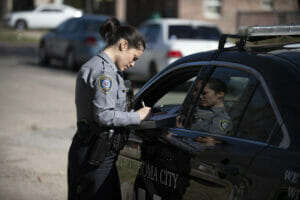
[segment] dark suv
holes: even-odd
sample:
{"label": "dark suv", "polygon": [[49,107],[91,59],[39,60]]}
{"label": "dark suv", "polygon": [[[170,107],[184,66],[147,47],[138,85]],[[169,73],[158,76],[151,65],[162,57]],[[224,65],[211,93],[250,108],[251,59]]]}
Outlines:
{"label": "dark suv", "polygon": [[[182,58],[167,67],[145,84],[133,98],[132,106],[135,110],[142,106],[142,100],[148,106],[152,107],[153,114],[149,120],[144,122],[138,127],[131,127],[133,133],[119,159],[119,171],[122,179],[126,170],[131,170],[136,179],[131,181],[133,188],[133,198],[138,200],[189,199],[273,199],[300,199],[300,131],[297,125],[300,121],[300,44],[300,26],[278,26],[276,27],[251,27],[242,35],[223,35],[220,41],[218,50],[195,54]],[[216,114],[214,108],[204,106],[204,96],[208,93],[206,88],[210,83],[210,79],[219,79],[227,89],[221,96],[222,104],[224,108],[222,116],[206,118],[202,115],[204,111]],[[228,41],[235,46],[225,48]],[[206,122],[205,126],[193,124]],[[130,165],[124,165],[125,161],[131,161]]]}

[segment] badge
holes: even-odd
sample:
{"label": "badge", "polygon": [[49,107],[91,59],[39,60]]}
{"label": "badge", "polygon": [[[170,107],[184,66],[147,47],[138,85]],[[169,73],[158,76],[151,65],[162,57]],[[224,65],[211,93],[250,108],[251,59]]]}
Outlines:
{"label": "badge", "polygon": [[220,120],[219,122],[219,126],[222,131],[225,131],[228,126],[228,121],[226,120]]}
{"label": "badge", "polygon": [[103,93],[107,94],[111,90],[113,82],[112,84],[112,78],[109,76],[104,75],[100,77],[99,80],[98,85],[99,83],[99,87]]}

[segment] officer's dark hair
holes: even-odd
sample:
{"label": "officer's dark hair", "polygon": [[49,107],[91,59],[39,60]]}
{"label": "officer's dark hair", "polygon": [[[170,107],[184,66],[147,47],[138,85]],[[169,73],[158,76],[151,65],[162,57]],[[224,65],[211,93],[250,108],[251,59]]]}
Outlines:
{"label": "officer's dark hair", "polygon": [[128,41],[128,45],[129,47],[133,47],[137,49],[141,49],[142,46],[144,50],[145,48],[145,40],[143,36],[137,29],[132,26],[128,25],[121,25],[120,21],[115,17],[111,17],[106,20],[101,26],[99,32],[103,39],[107,42],[107,46],[109,46],[113,45],[118,42],[122,38]]}
{"label": "officer's dark hair", "polygon": [[224,96],[227,92],[227,87],[225,83],[219,79],[217,78],[210,78],[208,82],[207,83],[208,87],[215,91],[216,93],[223,92],[224,92]]}

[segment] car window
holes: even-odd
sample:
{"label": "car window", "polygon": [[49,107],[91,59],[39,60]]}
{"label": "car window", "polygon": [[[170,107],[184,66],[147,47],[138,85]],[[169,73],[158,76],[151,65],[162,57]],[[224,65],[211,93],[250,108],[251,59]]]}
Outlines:
{"label": "car window", "polygon": [[[195,84],[193,95],[189,98],[195,98],[195,100],[191,101],[194,106],[187,122],[185,122],[185,127],[194,130],[205,131],[213,133],[230,135],[234,135],[249,100],[250,99],[257,84],[257,81],[255,77],[248,73],[237,69],[218,67],[208,80],[200,79]],[[208,95],[205,93],[208,91],[212,92]]]}
{"label": "car window", "polygon": [[62,23],[55,29],[57,31],[55,32],[60,32],[64,31],[65,28],[72,19],[70,19]]}
{"label": "car window", "polygon": [[57,8],[43,8],[45,9],[41,9],[40,12],[62,12],[62,10]]}
{"label": "car window", "polygon": [[[269,134],[273,132],[277,126],[277,121],[275,115],[271,106],[263,89],[260,84],[256,90],[248,105],[242,120],[241,120],[239,128],[238,128],[236,136],[239,137],[264,142],[268,140]],[[278,145],[280,140],[282,139],[282,134],[276,134],[276,140],[275,137],[272,143]]]}
{"label": "car window", "polygon": [[168,93],[167,93],[158,100],[154,106],[154,107],[158,106],[169,105],[181,105],[185,98],[188,90],[195,79],[196,78],[196,74],[184,82],[181,82],[173,88],[168,91]]}
{"label": "car window", "polygon": [[220,33],[218,29],[214,27],[201,26],[183,25],[170,25],[169,27],[168,38],[171,39],[196,39],[215,40],[219,40],[220,36]]}
{"label": "car window", "polygon": [[73,18],[73,19],[68,20],[64,23],[59,26],[56,30],[59,32],[70,33],[76,32],[79,28],[79,21]]}
{"label": "car window", "polygon": [[71,33],[77,32],[79,28],[79,21],[75,19],[74,19],[71,21],[70,22],[65,28],[65,31]]}
{"label": "car window", "polygon": [[[185,68],[177,70],[167,74],[149,88],[142,94],[145,95],[138,98],[144,101],[146,105],[155,108],[153,112],[159,111],[171,106],[180,106],[189,90],[190,87],[198,73],[201,66],[195,66],[193,67]],[[135,109],[141,108],[141,104],[136,105]]]}
{"label": "car window", "polygon": [[[217,134],[223,134],[263,142],[267,142],[271,134],[277,127],[277,133],[279,125],[276,120],[274,113],[266,95],[258,80],[252,74],[238,69],[221,67],[217,67],[211,76],[208,80],[198,79],[193,88],[191,98],[195,98],[196,100],[188,102],[195,102],[194,106],[187,122],[184,123],[185,128]],[[283,135],[277,135],[273,142],[273,143],[278,145]]]}
{"label": "car window", "polygon": [[83,22],[84,24],[84,30],[87,32],[97,32],[97,34],[99,30],[104,21],[92,20],[87,20]]}

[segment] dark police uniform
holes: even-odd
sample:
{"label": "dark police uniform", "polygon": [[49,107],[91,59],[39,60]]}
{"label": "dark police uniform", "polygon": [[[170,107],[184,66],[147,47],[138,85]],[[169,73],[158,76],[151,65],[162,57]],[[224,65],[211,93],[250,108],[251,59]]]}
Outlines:
{"label": "dark police uniform", "polygon": [[218,134],[228,134],[229,130],[230,132],[232,128],[232,121],[225,109],[225,107],[220,107],[216,108],[206,109],[199,107],[197,107],[195,112],[193,116],[191,128],[193,130],[200,130]]}
{"label": "dark police uniform", "polygon": [[[69,200],[82,199],[86,200],[95,199],[121,199],[120,185],[117,171],[115,163],[119,152],[111,150],[108,152],[103,163],[99,166],[93,166],[88,163],[88,156],[94,143],[96,134],[109,128],[122,127],[129,125],[137,125],[141,122],[138,112],[126,112],[126,90],[122,76],[118,72],[117,68],[110,58],[102,51],[98,56],[95,56],[82,66],[77,77],[75,99],[78,122],[84,122],[88,124],[89,134],[83,133],[77,130],[72,142],[69,153],[68,174],[68,188],[69,186],[68,196]],[[121,134],[115,131],[115,134]]]}

